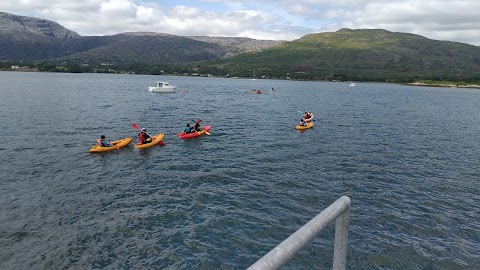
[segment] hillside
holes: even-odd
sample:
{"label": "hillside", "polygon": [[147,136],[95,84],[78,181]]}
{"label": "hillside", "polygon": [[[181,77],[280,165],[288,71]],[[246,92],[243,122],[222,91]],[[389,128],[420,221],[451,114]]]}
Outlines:
{"label": "hillside", "polygon": [[66,55],[69,53],[57,49],[62,47],[66,42],[80,38],[78,34],[65,28],[54,22],[46,20],[14,15],[6,13],[0,12],[0,60],[13,60],[18,61],[20,60],[27,61],[35,59],[48,59]]}
{"label": "hillside", "polygon": [[238,55],[227,60],[211,63],[212,66],[221,68],[232,75],[237,76],[251,73],[254,68],[257,74],[272,77],[290,77],[300,79],[341,80],[411,81],[422,78],[438,80],[442,79],[467,80],[480,78],[480,47],[459,43],[433,40],[417,35],[402,33],[396,33],[383,30],[360,30],[342,29],[336,32],[328,33],[311,34],[290,42],[258,52]]}
{"label": "hillside", "polygon": [[228,52],[226,49],[220,46],[213,44],[208,44],[183,37],[164,35],[141,35],[119,34],[114,36],[102,37],[85,37],[77,44],[86,44],[90,41],[97,44],[102,43],[101,45],[74,53],[62,58],[62,60],[74,60],[80,63],[96,63],[101,62],[120,63],[125,62],[134,63],[136,62],[152,64],[157,63],[162,64],[166,63],[173,64],[212,60],[219,59]]}

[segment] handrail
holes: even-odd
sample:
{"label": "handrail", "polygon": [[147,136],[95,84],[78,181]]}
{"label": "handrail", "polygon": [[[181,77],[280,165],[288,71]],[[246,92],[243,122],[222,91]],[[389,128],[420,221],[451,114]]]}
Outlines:
{"label": "handrail", "polygon": [[346,260],[348,233],[349,215],[351,202],[349,196],[342,196],[290,236],[269,252],[248,268],[247,270],[264,270],[277,269],[286,263],[300,250],[317,236],[319,232],[335,220],[336,220],[333,267],[334,270],[345,270],[346,266]]}

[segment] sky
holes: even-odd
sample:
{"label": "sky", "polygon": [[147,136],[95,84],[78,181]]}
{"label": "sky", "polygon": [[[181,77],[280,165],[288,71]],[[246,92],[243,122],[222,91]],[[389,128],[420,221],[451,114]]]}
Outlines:
{"label": "sky", "polygon": [[285,40],[290,41],[312,33],[333,32],[342,28],[359,29],[384,29],[390,31],[417,34],[431,39],[460,42],[480,46],[480,0],[304,0],[246,0],[242,1],[202,0],[165,1],[161,0],[0,0],[0,11],[23,16],[28,16],[51,20],[83,36],[101,36],[129,32],[156,32],[184,36],[205,36],[246,37],[265,40]]}

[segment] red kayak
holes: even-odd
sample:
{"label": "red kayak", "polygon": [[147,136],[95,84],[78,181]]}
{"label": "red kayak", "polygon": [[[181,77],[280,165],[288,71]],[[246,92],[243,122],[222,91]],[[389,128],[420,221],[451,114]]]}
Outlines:
{"label": "red kayak", "polygon": [[200,131],[188,133],[183,132],[179,134],[177,134],[178,137],[182,139],[185,139],[198,137],[205,134],[210,135],[209,131],[211,127],[212,126],[206,126]]}

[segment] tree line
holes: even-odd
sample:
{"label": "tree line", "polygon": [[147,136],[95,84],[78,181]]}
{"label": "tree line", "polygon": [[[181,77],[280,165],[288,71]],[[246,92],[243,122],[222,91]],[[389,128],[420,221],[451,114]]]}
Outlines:
{"label": "tree line", "polygon": [[378,82],[405,83],[410,83],[420,81],[443,82],[449,82],[455,84],[469,83],[470,84],[480,84],[480,78],[473,76],[445,76],[432,74],[425,76],[411,76],[403,74],[392,74],[386,73],[368,74],[368,72],[353,69],[347,70],[307,70],[300,72],[293,72],[285,69],[272,66],[268,67],[261,67],[236,65],[223,67],[210,63],[181,64],[173,65],[157,65],[142,63],[123,63],[101,64],[80,64],[72,62],[55,63],[51,62],[32,62],[28,63],[24,62],[0,61],[0,70],[12,70],[12,66],[24,67],[42,72],[86,73],[120,73],[154,75],[170,75],[203,76],[210,75],[216,77],[229,77],[252,78],[255,69],[257,78],[274,79],[285,79],[311,81],[355,81]]}

